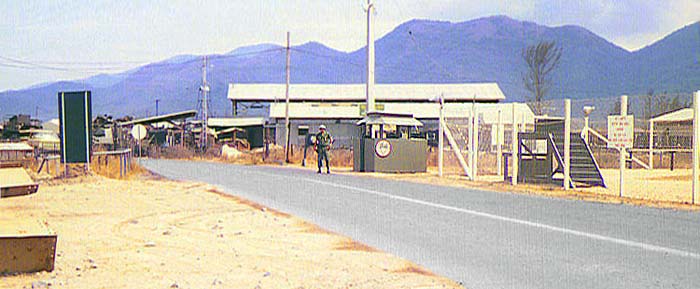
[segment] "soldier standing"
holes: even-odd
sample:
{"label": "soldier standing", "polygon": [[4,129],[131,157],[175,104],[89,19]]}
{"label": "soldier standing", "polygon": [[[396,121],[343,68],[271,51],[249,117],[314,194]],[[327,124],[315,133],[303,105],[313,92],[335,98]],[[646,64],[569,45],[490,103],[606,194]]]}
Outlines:
{"label": "soldier standing", "polygon": [[321,173],[322,164],[324,159],[326,163],[326,172],[330,175],[330,165],[328,155],[328,151],[330,147],[333,142],[333,138],[326,130],[325,125],[319,125],[319,131],[316,135],[315,151],[317,151],[318,159],[318,169],[317,173]]}

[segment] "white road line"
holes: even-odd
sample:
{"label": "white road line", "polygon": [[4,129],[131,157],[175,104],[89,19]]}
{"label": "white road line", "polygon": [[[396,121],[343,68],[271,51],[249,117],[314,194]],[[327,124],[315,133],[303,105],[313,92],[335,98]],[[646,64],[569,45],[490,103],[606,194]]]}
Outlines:
{"label": "white road line", "polygon": [[671,248],[617,238],[591,233],[570,229],[529,221],[487,213],[456,207],[394,195],[373,190],[360,188],[321,180],[303,177],[292,177],[271,173],[256,171],[255,174],[262,174],[274,177],[305,181],[333,187],[361,192],[421,205],[463,213],[486,218],[528,226],[547,230],[576,236],[637,248],[649,251],[667,254],[696,259],[700,260],[700,254]]}

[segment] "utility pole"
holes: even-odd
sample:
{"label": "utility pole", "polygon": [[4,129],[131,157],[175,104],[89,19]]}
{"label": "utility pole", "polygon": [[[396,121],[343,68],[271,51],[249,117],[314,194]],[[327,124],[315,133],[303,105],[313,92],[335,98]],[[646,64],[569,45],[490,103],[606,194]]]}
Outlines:
{"label": "utility pole", "polygon": [[207,80],[207,74],[208,58],[205,54],[203,61],[202,72],[202,85],[199,90],[202,92],[202,126],[201,139],[202,143],[201,144],[204,149],[206,149],[208,145],[208,93],[210,90]]}
{"label": "utility pole", "polygon": [[371,27],[371,18],[372,12],[374,5],[371,0],[367,0],[366,12],[367,14],[367,67],[366,75],[367,73],[366,86],[366,113],[375,110],[375,100],[374,89],[375,79],[374,75],[375,71],[375,59],[374,42]]}
{"label": "utility pole", "polygon": [[155,99],[155,115],[158,116],[159,114],[159,105],[158,105],[160,101],[160,99]]}
{"label": "utility pole", "polygon": [[286,163],[290,162],[289,156],[290,154],[290,129],[289,108],[290,98],[289,100],[290,77],[290,32],[287,32],[286,58],[286,79],[285,102],[285,137],[286,141],[285,152],[285,159]]}

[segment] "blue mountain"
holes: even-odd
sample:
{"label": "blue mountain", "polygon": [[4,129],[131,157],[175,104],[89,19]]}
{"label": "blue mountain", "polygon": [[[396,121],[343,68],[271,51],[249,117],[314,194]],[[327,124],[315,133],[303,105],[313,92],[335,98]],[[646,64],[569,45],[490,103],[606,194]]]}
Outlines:
{"label": "blue mountain", "polygon": [[[556,42],[564,48],[560,66],[554,73],[549,98],[569,97],[574,99],[607,97],[623,94],[646,94],[650,89],[656,92],[687,93],[700,89],[700,22],[683,27],[657,42],[634,52],[630,52],[579,26],[548,27],[531,22],[515,20],[505,16],[494,16],[457,23],[427,20],[412,20],[402,24],[376,42],[376,81],[380,83],[408,83],[497,82],[509,100],[528,100],[528,93],[521,82],[526,67],[521,55],[524,48],[543,40]],[[21,90],[0,92],[0,115],[32,113],[38,105],[41,118],[52,118],[56,113],[56,92],[63,90],[89,89],[93,91],[94,112],[118,115],[128,114],[142,116],[155,113],[154,101],[159,98],[161,113],[197,108],[201,78],[202,56],[182,55],[117,74],[96,76],[81,80],[51,83]],[[214,115],[230,115],[230,104],[226,99],[227,83],[285,83],[285,47],[273,44],[261,44],[238,48],[226,54],[208,55],[209,63],[208,72],[211,89],[211,107]],[[311,42],[291,48],[291,83],[360,83],[365,81],[365,48],[349,52],[338,51],[317,42]]]}

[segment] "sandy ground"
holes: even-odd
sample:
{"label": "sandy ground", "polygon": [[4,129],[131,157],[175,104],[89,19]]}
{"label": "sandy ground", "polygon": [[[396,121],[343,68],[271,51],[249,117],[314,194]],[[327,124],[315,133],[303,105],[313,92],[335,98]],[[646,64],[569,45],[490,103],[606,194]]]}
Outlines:
{"label": "sandy ground", "polygon": [[355,242],[349,238],[329,232],[298,218],[281,213],[241,199],[224,195],[208,185],[152,179],[115,180],[96,176],[68,180],[64,183],[42,184],[37,194],[0,200],[0,220],[10,222],[41,221],[58,234],[56,265],[55,271],[0,277],[0,288],[30,288],[34,285],[55,288],[461,288],[458,284],[410,262]]}

